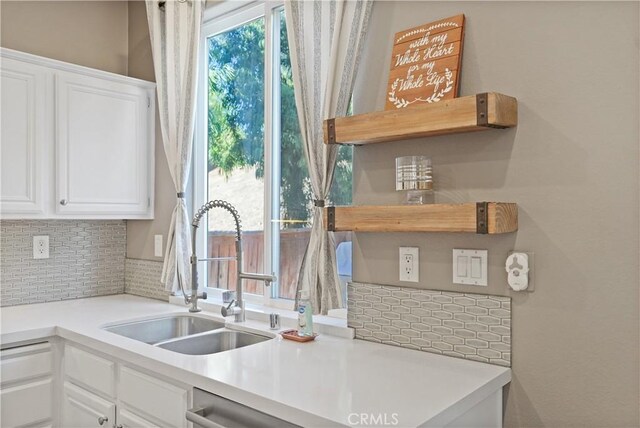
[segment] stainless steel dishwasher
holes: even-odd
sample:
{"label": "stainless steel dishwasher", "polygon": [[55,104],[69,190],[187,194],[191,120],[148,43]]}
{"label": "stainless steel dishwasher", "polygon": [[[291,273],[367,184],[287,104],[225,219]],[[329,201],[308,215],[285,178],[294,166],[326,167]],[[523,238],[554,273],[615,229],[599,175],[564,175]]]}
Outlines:
{"label": "stainless steel dishwasher", "polygon": [[298,426],[232,401],[221,397],[200,389],[194,387],[193,402],[193,408],[186,412],[186,416],[187,420],[193,423],[193,428],[288,428]]}

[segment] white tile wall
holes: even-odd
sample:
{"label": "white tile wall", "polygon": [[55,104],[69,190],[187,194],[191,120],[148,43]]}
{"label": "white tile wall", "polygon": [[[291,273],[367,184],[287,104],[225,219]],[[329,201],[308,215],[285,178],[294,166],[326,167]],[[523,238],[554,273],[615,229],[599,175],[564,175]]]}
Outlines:
{"label": "white tile wall", "polygon": [[419,350],[506,366],[511,365],[511,302],[509,297],[449,292],[351,282],[348,287],[348,325],[356,330],[356,338]]}
{"label": "white tile wall", "polygon": [[127,258],[125,266],[125,293],[167,301],[169,297],[169,293],[163,289],[164,287],[160,280],[163,262]]}

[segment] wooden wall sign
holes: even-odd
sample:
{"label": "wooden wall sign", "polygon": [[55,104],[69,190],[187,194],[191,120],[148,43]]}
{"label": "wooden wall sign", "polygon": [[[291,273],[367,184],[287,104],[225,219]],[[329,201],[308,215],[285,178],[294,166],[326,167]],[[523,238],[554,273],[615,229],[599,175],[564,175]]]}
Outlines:
{"label": "wooden wall sign", "polygon": [[405,30],[395,34],[387,94],[386,110],[409,107],[456,97],[458,94],[460,70],[464,36],[464,14],[455,16]]}

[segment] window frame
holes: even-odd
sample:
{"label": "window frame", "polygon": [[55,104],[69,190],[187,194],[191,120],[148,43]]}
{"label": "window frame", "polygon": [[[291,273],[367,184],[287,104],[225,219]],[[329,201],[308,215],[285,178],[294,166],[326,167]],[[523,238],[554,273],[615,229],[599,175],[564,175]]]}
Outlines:
{"label": "window frame", "polygon": [[[279,277],[279,222],[271,219],[279,219],[280,213],[280,107],[280,12],[284,4],[284,0],[265,0],[244,4],[232,10],[223,7],[217,14],[215,7],[205,11],[205,20],[202,27],[199,59],[197,105],[194,141],[192,177],[193,189],[193,213],[207,201],[208,189],[207,174],[208,172],[206,150],[208,127],[207,119],[208,97],[208,48],[207,39],[216,35],[233,29],[253,20],[264,17],[265,27],[265,52],[264,65],[265,69],[264,102],[264,172],[265,182],[264,205],[264,248],[263,261],[264,273],[272,273]],[[294,300],[279,298],[278,283],[269,286],[264,286],[262,295],[245,293],[243,297],[247,302],[284,309],[293,310]],[[223,289],[207,287],[209,267],[208,263],[202,262],[198,267],[199,272],[198,287],[215,296],[221,294]],[[206,258],[208,227],[197,228],[196,243],[196,253],[199,258]]]}

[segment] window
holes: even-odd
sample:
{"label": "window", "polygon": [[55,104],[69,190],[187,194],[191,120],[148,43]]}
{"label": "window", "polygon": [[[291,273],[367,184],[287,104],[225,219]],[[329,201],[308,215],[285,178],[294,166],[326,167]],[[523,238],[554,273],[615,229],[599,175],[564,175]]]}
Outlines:
{"label": "window", "polygon": [[[197,208],[208,200],[219,199],[226,200],[236,207],[242,219],[244,272],[275,273],[279,281],[267,288],[259,281],[246,281],[242,284],[249,300],[259,300],[271,305],[292,307],[300,267],[309,240],[312,217],[312,195],[296,109],[283,3],[266,2],[247,7],[210,21],[204,25],[204,48],[201,81],[199,128],[196,134],[194,202]],[[235,241],[231,216],[220,210],[210,210],[198,239],[199,257],[214,259],[199,267],[201,286],[213,289],[236,289]],[[340,153],[330,198],[334,204],[351,204],[351,149],[343,146]],[[341,278],[346,282],[351,274],[350,234],[336,234]]]}

